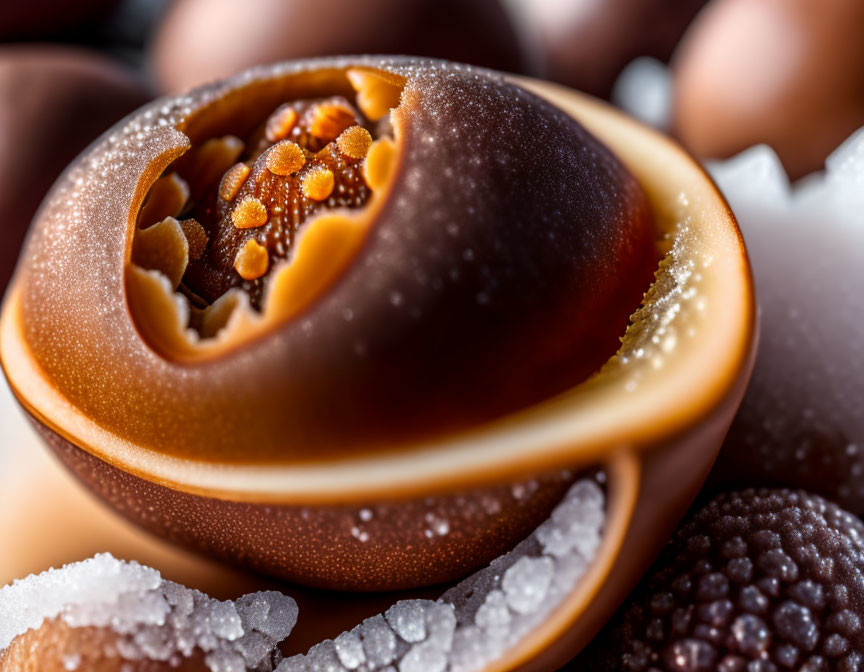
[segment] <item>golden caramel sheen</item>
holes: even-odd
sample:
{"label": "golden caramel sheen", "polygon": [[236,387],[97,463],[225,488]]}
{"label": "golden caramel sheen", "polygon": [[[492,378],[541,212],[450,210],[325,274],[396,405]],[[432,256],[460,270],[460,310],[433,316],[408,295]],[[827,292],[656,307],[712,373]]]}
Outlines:
{"label": "golden caramel sheen", "polygon": [[373,143],[373,139],[369,131],[364,128],[355,125],[348,128],[337,138],[336,142],[340,152],[346,156],[353,159],[363,159],[368,153]]}
{"label": "golden caramel sheen", "polygon": [[249,166],[244,163],[237,163],[228,170],[223,177],[219,187],[219,197],[225,201],[233,201],[248,176],[250,172]]}
{"label": "golden caramel sheen", "polygon": [[231,220],[234,226],[239,229],[244,229],[257,228],[264,225],[267,221],[268,217],[267,209],[261,201],[251,196],[247,196],[234,207],[230,214]]}
{"label": "golden caramel sheen", "polygon": [[269,256],[266,248],[253,239],[249,239],[240,250],[237,255],[234,266],[240,276],[247,280],[254,280],[259,278],[265,274],[269,266]]}

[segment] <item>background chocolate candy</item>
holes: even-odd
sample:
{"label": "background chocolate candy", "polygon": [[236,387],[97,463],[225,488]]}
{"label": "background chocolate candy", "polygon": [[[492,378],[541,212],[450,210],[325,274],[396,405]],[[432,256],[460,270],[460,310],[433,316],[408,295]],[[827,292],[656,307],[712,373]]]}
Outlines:
{"label": "background chocolate candy", "polygon": [[602,634],[578,660],[588,670],[666,670],[680,672],[759,670],[858,670],[864,662],[864,629],[864,588],[861,578],[864,567],[864,527],[860,520],[823,499],[800,491],[778,490],[747,490],[718,496],[680,528],[654,568]]}
{"label": "background chocolate candy", "polygon": [[0,234],[3,240],[0,250],[0,292],[10,276],[28,225],[45,193],[70,160],[113,123],[148,99],[146,91],[130,72],[100,56],[80,50],[62,47],[26,46],[8,46],[0,48],[0,151]]}
{"label": "background chocolate candy", "polygon": [[820,168],[826,156],[864,122],[864,4],[858,0],[835,0],[821,4],[808,0],[715,0],[691,27],[674,57],[675,131],[687,147],[701,157],[727,157],[761,142],[774,147],[793,179]]}
{"label": "background chocolate candy", "polygon": [[179,0],[171,6],[151,47],[152,64],[157,80],[166,91],[177,91],[233,74],[249,67],[273,62],[306,57],[356,53],[407,54],[443,58],[510,71],[523,71],[523,59],[512,24],[499,0],[369,0],[362,2],[347,0],[252,0],[239,5],[218,0]]}
{"label": "background chocolate candy", "polygon": [[608,97],[617,76],[628,63],[639,56],[649,56],[663,60],[670,58],[678,40],[690,22],[704,4],[706,0],[514,0],[515,7],[522,16],[529,31],[529,44],[532,38],[544,74],[547,78],[601,97]]}

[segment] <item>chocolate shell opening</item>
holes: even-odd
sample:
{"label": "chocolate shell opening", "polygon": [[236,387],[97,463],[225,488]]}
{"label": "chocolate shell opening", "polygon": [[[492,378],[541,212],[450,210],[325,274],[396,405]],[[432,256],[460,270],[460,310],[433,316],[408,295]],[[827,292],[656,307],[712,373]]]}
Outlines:
{"label": "chocolate shell opening", "polygon": [[294,98],[282,102],[262,119],[260,104],[210,112],[224,121],[219,131],[233,131],[202,140],[191,136],[192,147],[169,165],[151,187],[137,216],[128,281],[132,309],[157,348],[170,351],[179,343],[193,349],[229,328],[221,340],[242,339],[298,312],[336,277],[361,243],[370,223],[370,216],[391,176],[396,150],[389,114],[399,103],[405,78],[378,70],[357,67],[342,72],[351,94],[337,77],[329,83],[333,95],[323,96],[317,87],[300,84]]}
{"label": "chocolate shell opening", "polygon": [[568,114],[491,73],[428,68],[393,70],[351,67],[307,72],[290,86],[262,83],[256,100],[238,87],[175,124],[191,141],[191,148],[166,166],[138,212],[126,284],[130,310],[144,341],[167,360],[184,363],[233,357],[244,343],[278,339],[280,351],[298,360],[286,375],[310,408],[295,410],[310,422],[327,408],[328,424],[358,438],[360,423],[381,437],[420,436],[472,426],[546,399],[591,377],[612,356],[651,283],[660,257],[652,210],[638,182],[618,158]]}

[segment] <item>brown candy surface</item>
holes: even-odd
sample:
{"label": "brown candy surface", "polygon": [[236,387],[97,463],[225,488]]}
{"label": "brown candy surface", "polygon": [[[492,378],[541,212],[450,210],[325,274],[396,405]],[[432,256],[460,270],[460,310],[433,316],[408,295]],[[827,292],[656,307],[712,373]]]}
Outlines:
{"label": "brown candy surface", "polygon": [[[300,319],[289,320],[250,344],[190,368],[169,350],[155,353],[125,312],[113,312],[86,336],[79,333],[79,320],[60,319],[69,309],[101,311],[105,302],[122,301],[127,227],[140,175],[152,170],[153,156],[177,150],[179,138],[154,119],[178,109],[196,110],[193,123],[206,129],[209,102],[225,96],[221,114],[255,114],[241,106],[254,95],[272,100],[245,128],[264,122],[286,100],[278,94],[292,71],[260,82],[231,83],[152,108],[118,127],[114,142],[95,146],[91,155],[114,182],[95,181],[88,163],[78,163],[65,184],[66,194],[82,179],[76,198],[84,209],[71,215],[60,193],[46,207],[45,216],[28,249],[22,295],[27,337],[59,389],[94,421],[144,448],[209,460],[304,460],[349,453],[361,445],[380,450],[399,441],[456,429],[523,407],[587,378],[612,354],[652,278],[657,259],[652,215],[640,187],[616,157],[569,116],[530,93],[487,73],[433,62],[347,60],[342,67],[380,65],[407,80],[401,103],[392,116],[397,148],[393,181],[386,187],[364,243],[330,288],[307,306]],[[351,90],[343,70],[333,69],[332,61],[294,65],[296,76],[319,69],[335,83],[315,89]],[[243,197],[239,228],[261,226],[261,207]],[[250,278],[261,272],[260,250],[253,247],[239,265]],[[56,261],[56,248],[75,257],[77,263],[41,263],[46,257]],[[136,134],[153,133],[149,150],[139,149]],[[218,138],[233,131],[248,139],[242,129],[223,123]],[[257,166],[234,197],[256,184]],[[207,149],[215,155],[236,143],[224,141]],[[104,167],[123,156],[123,174]],[[214,137],[194,131],[202,149]],[[91,394],[94,383],[113,391],[106,395]]]}
{"label": "brown candy surface", "polygon": [[596,670],[664,670],[682,672],[757,670],[856,670],[862,665],[864,601],[864,541],[864,526],[857,518],[821,498],[802,491],[776,490],[747,490],[721,495],[695,514],[678,531],[646,579],[578,662]]}
{"label": "brown candy surface", "polygon": [[639,56],[651,56],[665,61],[670,57],[680,37],[707,0],[573,0],[562,2],[558,0],[516,0],[515,5],[536,37],[536,47],[546,78],[603,98],[609,97],[616,78],[626,65]]}

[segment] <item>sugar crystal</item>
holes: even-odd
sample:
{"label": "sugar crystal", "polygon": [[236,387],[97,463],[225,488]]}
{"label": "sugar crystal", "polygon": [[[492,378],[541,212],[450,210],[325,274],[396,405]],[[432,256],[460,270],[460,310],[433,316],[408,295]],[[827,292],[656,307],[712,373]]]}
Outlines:
{"label": "sugar crystal", "polygon": [[[570,594],[596,557],[605,521],[605,496],[598,479],[584,478],[573,485],[547,522],[514,549],[449,590],[438,601],[407,600],[396,603],[382,615],[366,619],[354,629],[313,647],[308,653],[283,660],[276,672],[292,672],[365,670],[377,672],[475,672],[502,658]],[[540,539],[541,530],[549,530],[550,524],[556,532],[555,555]]]}
{"label": "sugar crystal", "polygon": [[[123,562],[106,553],[90,559],[19,580],[0,589],[0,652],[19,635],[41,626],[44,621],[60,617],[70,627],[98,627],[110,629],[117,636],[112,645],[120,657],[130,660],[168,661],[175,666],[198,650],[205,653],[205,661],[211,672],[246,672],[247,668],[265,672],[272,669],[271,660],[278,656],[276,645],[288,636],[297,618],[296,602],[274,591],[244,596],[237,603],[217,601],[201,593],[162,579],[157,571],[132,562]],[[63,664],[66,669],[76,669],[81,656],[72,650],[64,655]]]}
{"label": "sugar crystal", "polygon": [[426,636],[425,620],[422,600],[406,600],[395,604],[386,612],[385,616],[389,624],[397,634],[405,641],[410,643],[422,641]]}
{"label": "sugar crystal", "polygon": [[353,632],[343,632],[334,640],[336,651],[342,665],[349,670],[355,669],[365,662],[366,658],[359,635]]}

